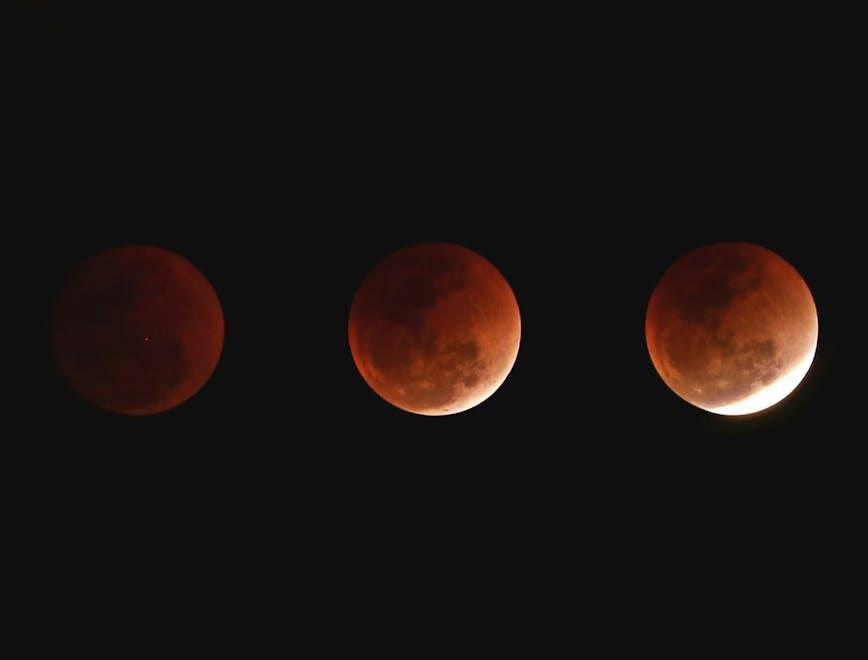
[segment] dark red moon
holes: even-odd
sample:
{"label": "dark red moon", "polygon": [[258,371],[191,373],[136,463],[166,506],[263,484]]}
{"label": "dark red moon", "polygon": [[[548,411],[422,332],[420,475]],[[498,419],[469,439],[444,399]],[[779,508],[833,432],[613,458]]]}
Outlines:
{"label": "dark red moon", "polygon": [[818,324],[816,307],[808,286],[794,267],[774,252],[752,243],[733,242],[708,245],[686,254],[667,270],[651,296],[646,315],[646,339],[652,362],[665,383],[681,398],[702,409],[724,415],[744,415],[768,408],[789,395],[800,383],[811,366],[817,346]]}
{"label": "dark red moon", "polygon": [[54,306],[51,328],[52,345],[61,372],[76,391],[99,407],[125,415],[150,415],[174,408],[196,394],[211,376],[220,358],[224,335],[224,321],[220,302],[211,284],[190,262],[176,253],[155,246],[129,245],[108,250],[86,261],[73,271],[59,293]]}
{"label": "dark red moon", "polygon": [[424,243],[403,248],[384,259],[366,277],[353,300],[349,320],[349,341],[355,364],[368,385],[385,400],[403,410],[424,415],[437,416],[462,412],[477,405],[492,395],[506,379],[517,357],[521,331],[519,308],[512,290],[504,277],[489,261],[469,249],[450,243]]}

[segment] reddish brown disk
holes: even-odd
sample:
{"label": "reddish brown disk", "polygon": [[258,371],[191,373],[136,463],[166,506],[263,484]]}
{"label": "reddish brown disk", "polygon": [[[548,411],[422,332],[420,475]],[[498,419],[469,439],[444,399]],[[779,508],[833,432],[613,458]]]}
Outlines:
{"label": "reddish brown disk", "polygon": [[51,325],[51,338],[56,359],[65,378],[84,398],[105,409],[127,415],[148,415],[174,408],[194,395],[211,376],[220,358],[224,334],[223,314],[217,295],[208,281],[189,261],[170,251],[153,246],[131,245],[108,250],[90,259],[73,271],[57,297]]}
{"label": "reddish brown disk", "polygon": [[720,414],[739,415],[756,412],[777,403],[795,389],[810,367],[816,350],[818,333],[817,311],[809,288],[794,267],[772,251],[752,243],[734,242],[708,245],[688,253],[667,270],[651,296],[646,315],[646,340],[653,364],[664,381],[676,394],[697,407]]}
{"label": "reddish brown disk", "polygon": [[385,400],[406,411],[426,415],[445,415],[464,411],[484,401],[504,382],[516,359],[521,331],[519,308],[511,288],[501,273],[487,260],[469,249],[449,243],[425,243],[402,248],[377,264],[365,279],[353,300],[349,321],[349,341],[355,363],[366,382]]}

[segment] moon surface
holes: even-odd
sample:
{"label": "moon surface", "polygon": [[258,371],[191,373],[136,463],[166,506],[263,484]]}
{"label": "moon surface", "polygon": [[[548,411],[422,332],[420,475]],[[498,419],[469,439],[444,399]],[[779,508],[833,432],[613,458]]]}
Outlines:
{"label": "moon surface", "polygon": [[176,253],[155,246],[129,245],[108,250],[86,261],[73,271],[59,293],[54,306],[51,328],[52,346],[61,371],[72,387],[88,400],[102,408],[125,415],[149,415],[174,408],[190,398],[206,383],[219,362],[224,336],[224,322],[220,302],[210,283],[190,262]]}
{"label": "moon surface", "polygon": [[469,249],[451,243],[424,243],[406,247],[385,258],[368,274],[354,297],[349,318],[349,341],[354,361],[360,373],[373,390],[388,402],[406,411],[433,416],[453,414],[472,408],[491,396],[505,380],[516,360],[521,332],[519,307],[512,290],[503,275],[487,260]]}
{"label": "moon surface", "polygon": [[776,253],[758,245],[742,242],[710,244],[692,251],[674,263],[665,273],[651,296],[646,315],[646,340],[652,362],[665,383],[680,397],[699,408],[722,415],[742,415],[757,412],[775,404],[792,392],[806,375],[814,358],[818,336],[817,310],[810,290],[796,269]]}

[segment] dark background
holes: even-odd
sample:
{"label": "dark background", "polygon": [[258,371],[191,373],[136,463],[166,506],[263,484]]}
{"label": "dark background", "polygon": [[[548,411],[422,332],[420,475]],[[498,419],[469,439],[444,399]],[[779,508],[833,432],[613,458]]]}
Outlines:
{"label": "dark background", "polygon": [[[852,300],[841,240],[852,217],[840,198],[850,182],[834,154],[849,88],[818,59],[817,35],[756,13],[750,21],[621,12],[529,17],[505,9],[493,18],[437,3],[150,3],[139,12],[105,3],[44,2],[22,8],[32,39],[24,50],[19,207],[30,266],[33,363],[26,392],[32,405],[25,463],[48,543],[36,545],[48,563],[57,545],[74,549],[50,570],[55,581],[77,585],[78,568],[117,574],[143,593],[181,590],[212,604],[249,589],[262,608],[276,596],[250,584],[313,585],[305,617],[347,608],[359,620],[382,600],[474,611],[467,599],[512,611],[540,598],[548,607],[591,589],[598,605],[582,615],[602,622],[626,600],[642,611],[699,601],[711,593],[744,607],[774,594],[793,605],[825,580],[805,568],[836,534],[854,482],[846,475],[850,443],[842,401],[848,390],[842,308]],[[227,320],[223,357],[208,385],[185,405],[155,417],[125,419],[81,402],[57,374],[46,341],[50,299],[69,267],[103,249],[125,243],[157,244],[187,256],[215,285]],[[691,248],[723,239],[753,241],[778,252],[804,275],[819,307],[820,337],[815,364],[795,393],[767,412],[744,418],[714,416],[682,402],[660,381],[646,352],[643,323],[647,299],[666,267]],[[512,375],[490,399],[466,413],[437,419],[407,414],[378,399],[353,366],[345,331],[350,302],[364,275],[378,260],[405,244],[433,240],[458,242],[489,258],[511,282],[522,312],[522,345]]]}

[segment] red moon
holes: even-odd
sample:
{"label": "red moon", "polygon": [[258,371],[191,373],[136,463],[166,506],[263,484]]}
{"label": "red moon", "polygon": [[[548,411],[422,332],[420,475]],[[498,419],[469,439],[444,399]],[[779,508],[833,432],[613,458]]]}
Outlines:
{"label": "red moon", "polygon": [[71,273],[56,299],[51,327],[52,346],[61,371],[72,387],[86,399],[102,408],[125,415],[150,415],[174,408],[192,397],[207,381],[216,367],[221,353],[224,334],[224,321],[219,300],[208,280],[186,259],[170,251],[153,246],[131,245],[108,250],[86,261]]}
{"label": "red moon", "polygon": [[688,253],[668,269],[653,292],[648,306],[645,325],[647,345],[654,366],[666,384],[680,397],[699,408],[722,415],[745,415],[768,408],[789,395],[803,379],[810,367],[816,351],[818,332],[817,310],[809,288],[795,268],[777,254],[758,245],[742,242],[710,244]]}
{"label": "red moon", "polygon": [[386,401],[408,412],[432,416],[454,414],[474,407],[492,395],[506,379],[517,357],[521,331],[519,308],[511,288],[501,273],[487,260],[469,249],[450,243],[426,243],[406,247],[385,258],[369,273],[354,297],[349,318],[349,342],[355,364],[368,385]]}

